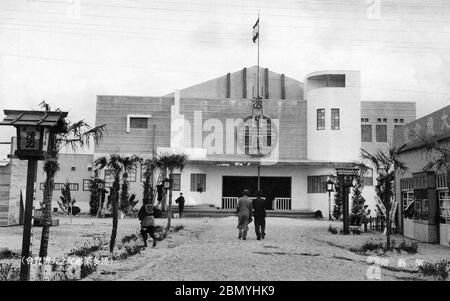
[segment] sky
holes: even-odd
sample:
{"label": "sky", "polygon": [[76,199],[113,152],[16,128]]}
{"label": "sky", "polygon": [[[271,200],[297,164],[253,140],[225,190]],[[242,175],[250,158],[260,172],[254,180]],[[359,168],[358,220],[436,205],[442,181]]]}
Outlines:
{"label": "sky", "polygon": [[[83,119],[94,126],[96,95],[111,95],[160,96],[252,65],[257,64],[257,47],[252,41],[252,27],[260,13],[260,66],[302,81],[308,73],[321,70],[361,70],[362,101],[415,101],[417,106],[417,118],[450,104],[450,2],[443,0],[422,1],[418,0],[304,0],[262,0],[166,0],[0,0],[0,109],[36,109],[43,99],[56,108],[69,112],[69,120]],[[14,132],[12,128],[0,126],[0,142],[9,141]],[[9,151],[9,146],[0,144],[0,159]]]}

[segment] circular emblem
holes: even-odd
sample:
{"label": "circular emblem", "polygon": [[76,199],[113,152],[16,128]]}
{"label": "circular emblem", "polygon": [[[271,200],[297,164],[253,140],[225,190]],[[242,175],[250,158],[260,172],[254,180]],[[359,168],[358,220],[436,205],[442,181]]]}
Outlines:
{"label": "circular emblem", "polygon": [[266,115],[260,116],[248,115],[243,121],[238,128],[238,146],[244,154],[255,157],[261,157],[269,155],[274,148],[278,146],[278,129],[276,123]]}

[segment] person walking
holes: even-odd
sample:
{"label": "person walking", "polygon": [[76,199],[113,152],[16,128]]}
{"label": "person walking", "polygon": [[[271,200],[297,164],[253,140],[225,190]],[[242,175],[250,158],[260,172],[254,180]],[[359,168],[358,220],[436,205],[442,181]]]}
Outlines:
{"label": "person walking", "polygon": [[183,196],[183,193],[180,193],[180,196],[174,201],[178,204],[179,212],[179,216],[181,217],[183,213],[184,208],[185,200]]}
{"label": "person walking", "polygon": [[243,192],[243,196],[242,197],[238,199],[236,210],[238,217],[238,225],[239,233],[238,238],[241,239],[246,240],[247,236],[248,229],[248,225],[251,221],[252,208],[252,204],[249,198],[249,192],[246,188]]}
{"label": "person walking", "polygon": [[153,240],[153,245],[151,246],[155,247],[157,243],[156,240],[155,233],[156,229],[155,224],[155,215],[156,211],[154,206],[151,204],[146,204],[144,203],[140,209],[138,213],[138,217],[140,221],[141,227],[141,233],[144,243],[144,247],[147,247],[147,242],[148,234]]}
{"label": "person walking", "polygon": [[265,200],[263,199],[261,191],[257,191],[256,196],[252,203],[253,212],[255,227],[255,232],[258,240],[264,239],[265,237],[265,226],[266,224],[265,219],[266,217]]}

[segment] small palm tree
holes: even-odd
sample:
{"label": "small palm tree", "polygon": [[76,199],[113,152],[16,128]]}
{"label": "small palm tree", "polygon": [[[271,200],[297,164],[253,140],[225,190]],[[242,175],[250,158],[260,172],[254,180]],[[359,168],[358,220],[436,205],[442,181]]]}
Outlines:
{"label": "small palm tree", "polygon": [[[43,223],[40,246],[39,256],[42,258],[46,257],[48,252],[49,232],[51,224],[51,206],[54,187],[54,177],[59,169],[59,165],[57,161],[57,156],[59,152],[63,147],[68,146],[75,150],[78,147],[88,147],[92,139],[96,145],[100,141],[106,130],[106,124],[103,125],[92,127],[83,120],[72,122],[66,119],[64,122],[62,122],[52,129],[51,133],[55,140],[55,147],[53,151],[55,154],[56,160],[49,160],[44,162],[44,170],[46,177],[44,184],[43,199],[42,205],[43,209]],[[47,111],[50,111],[50,105],[44,101],[39,105]]]}
{"label": "small palm tree", "polygon": [[129,184],[128,177],[129,173],[134,172],[135,172],[135,169],[136,163],[140,161],[139,157],[135,156],[127,157],[129,156],[124,156],[121,160],[121,164],[123,169],[122,176],[122,186],[119,209],[125,213],[126,214],[130,213],[129,212],[131,207],[134,205],[130,203],[129,190]]}
{"label": "small palm tree", "polygon": [[387,151],[382,151],[380,150],[374,154],[370,154],[370,153],[362,149],[362,156],[363,162],[358,166],[365,168],[369,166],[373,167],[377,174],[377,183],[375,186],[375,190],[380,202],[384,205],[385,209],[386,227],[386,235],[387,239],[385,248],[390,249],[391,245],[390,239],[391,231],[391,223],[390,216],[393,203],[392,201],[395,195],[394,189],[395,177],[397,173],[406,171],[407,169],[404,163],[399,160],[398,155],[404,147],[397,148],[391,145]]}
{"label": "small palm tree", "polygon": [[143,192],[143,203],[148,204],[153,203],[153,194],[154,190],[153,183],[153,179],[154,171],[157,169],[163,168],[162,167],[160,163],[157,159],[156,157],[149,159],[141,160],[141,169],[145,170],[143,174],[144,175]]}
{"label": "small palm tree", "polygon": [[[168,170],[169,172],[169,177],[171,180],[174,169],[178,169],[182,171],[185,165],[188,158],[187,154],[162,154],[158,156],[158,161],[159,161],[164,173]],[[168,219],[166,229],[166,231],[170,230],[171,223],[172,207],[172,186],[169,190],[169,194],[168,215]]]}
{"label": "small palm tree", "polygon": [[112,210],[113,221],[111,237],[110,242],[110,252],[113,253],[116,239],[117,235],[118,223],[119,205],[120,193],[120,188],[121,176],[123,180],[123,174],[129,172],[131,167],[137,159],[136,157],[132,157],[132,158],[118,154],[112,154],[106,157],[101,157],[97,158],[94,162],[94,166],[96,170],[104,169],[105,168],[111,172],[113,179],[113,183],[110,192],[110,198]]}

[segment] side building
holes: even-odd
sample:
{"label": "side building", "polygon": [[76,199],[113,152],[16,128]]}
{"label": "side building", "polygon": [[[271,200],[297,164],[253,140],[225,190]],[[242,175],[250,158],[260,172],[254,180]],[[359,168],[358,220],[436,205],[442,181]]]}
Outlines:
{"label": "side building", "polygon": [[[86,213],[89,212],[89,202],[90,196],[89,185],[89,181],[93,175],[92,167],[93,161],[93,154],[67,154],[61,153],[58,160],[59,165],[59,169],[55,177],[54,186],[54,190],[52,198],[52,209],[54,212],[61,211],[58,202],[62,196],[61,191],[63,188],[65,183],[70,183],[71,196],[76,202],[74,206],[80,207],[82,213]],[[44,161],[38,161],[36,186],[35,207],[39,209],[40,205],[43,200],[43,194],[44,184],[46,177],[44,170]]]}
{"label": "side building", "polygon": [[[450,197],[449,192],[450,170],[446,169],[444,164],[443,168],[436,168],[436,166],[429,166],[430,162],[442,157],[450,148],[450,105],[407,124],[403,127],[394,130],[394,145],[401,149],[399,159],[408,167],[407,171],[398,175],[396,179],[396,198],[399,202],[399,218],[402,222],[402,231],[404,235],[423,242],[438,243],[450,247]],[[434,143],[445,150],[444,154],[438,151],[427,152],[429,144]],[[450,164],[447,156],[447,165]]]}

